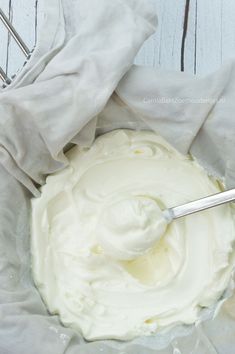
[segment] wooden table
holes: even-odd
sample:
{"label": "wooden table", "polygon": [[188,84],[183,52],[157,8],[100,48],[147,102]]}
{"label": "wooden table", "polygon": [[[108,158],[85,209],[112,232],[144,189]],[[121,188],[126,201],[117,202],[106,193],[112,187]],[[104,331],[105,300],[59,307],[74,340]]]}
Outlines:
{"label": "wooden table", "polygon": [[[158,17],[158,28],[156,33],[150,37],[143,46],[136,58],[136,63],[156,67],[160,67],[173,70],[181,70],[190,73],[204,74],[213,71],[220,67],[223,62],[230,58],[235,57],[235,0],[148,0],[153,3]],[[37,35],[38,14],[40,10],[40,0],[0,0],[0,6],[5,13],[10,19],[31,50],[35,44]],[[19,49],[7,32],[1,22],[0,25],[0,65],[7,73],[10,76],[18,70],[22,65],[24,61],[24,57]]]}

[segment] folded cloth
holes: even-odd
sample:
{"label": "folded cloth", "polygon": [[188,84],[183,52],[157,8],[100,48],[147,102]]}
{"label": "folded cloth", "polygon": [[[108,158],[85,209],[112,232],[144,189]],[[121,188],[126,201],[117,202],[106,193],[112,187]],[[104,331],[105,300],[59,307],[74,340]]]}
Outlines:
{"label": "folded cloth", "polygon": [[[234,62],[227,64],[217,72],[202,78],[175,72],[167,72],[150,68],[132,66],[134,58],[144,40],[151,34],[155,27],[156,20],[150,6],[143,1],[121,1],[109,2],[105,0],[64,1],[54,0],[46,4],[46,18],[36,50],[28,64],[13,86],[1,93],[0,98],[0,161],[6,169],[36,195],[38,194],[33,182],[42,185],[45,175],[63,167],[67,162],[62,150],[70,142],[87,144],[94,138],[97,126],[97,117],[101,125],[102,117],[107,116],[107,107],[110,118],[117,128],[128,121],[131,110],[134,115],[133,119],[135,124],[138,116],[144,127],[157,130],[178,149],[184,153],[190,151],[215,174],[225,178],[229,187],[234,186],[235,164],[232,153],[235,142],[233,111],[234,107],[233,93],[235,84]],[[113,103],[113,97],[109,99],[116,88],[116,93],[122,101],[121,106]],[[117,111],[114,123],[113,109]],[[122,106],[122,119],[118,112]]]}
{"label": "folded cloth", "polygon": [[[56,170],[64,165],[67,161],[63,155],[63,149],[93,117],[100,113],[120,80],[132,64],[134,58],[143,42],[154,31],[156,19],[148,3],[142,0],[128,1],[116,0],[112,2],[107,0],[65,1],[54,0],[45,3],[45,14],[49,16],[42,30],[37,48],[31,59],[29,71],[26,70],[25,75],[16,81],[14,86],[0,95],[0,140],[1,152],[0,161],[8,171],[22,182],[35,194],[38,194],[31,180],[39,184],[43,183],[43,176]],[[54,9],[57,17],[51,17]],[[50,47],[49,53],[42,53],[43,49],[47,51]],[[47,37],[49,31],[50,45]]]}
{"label": "folded cloth", "polygon": [[150,128],[157,131],[183,153],[191,152],[212,174],[225,180],[227,187],[233,188],[235,184],[235,160],[234,156],[235,138],[235,120],[234,116],[235,106],[235,69],[234,60],[225,65],[218,71],[205,77],[199,77],[176,72],[168,72],[141,67],[133,66],[120,82],[116,90],[117,94],[130,109],[137,114],[146,124]]}
{"label": "folded cloth", "polygon": [[[30,196],[39,194],[37,186],[44,183],[45,176],[65,166],[67,162],[64,152],[69,143],[89,146],[96,135],[117,128],[152,129],[158,132],[183,153],[192,152],[212,173],[226,179],[227,186],[234,186],[235,176],[235,160],[233,154],[235,143],[235,120],[233,116],[235,101],[233,97],[235,90],[234,62],[229,63],[215,73],[203,78],[175,72],[169,72],[131,65],[143,41],[155,30],[156,18],[149,3],[143,0],[51,0],[44,3],[44,20],[40,28],[39,40],[30,60],[10,87],[0,92],[0,282],[0,352],[4,354],[54,354],[101,353],[105,354],[128,353],[155,353],[168,354],[174,352],[202,354],[215,353],[214,346],[199,329],[182,328],[176,333],[192,334],[182,341],[171,343],[172,333],[159,337],[137,339],[131,343],[101,342],[87,344],[76,332],[61,325],[57,316],[50,316],[33,284],[30,273],[29,240]],[[209,326],[211,340],[216,343],[217,348],[225,348],[213,333],[213,328]],[[230,354],[228,347],[222,353]]]}

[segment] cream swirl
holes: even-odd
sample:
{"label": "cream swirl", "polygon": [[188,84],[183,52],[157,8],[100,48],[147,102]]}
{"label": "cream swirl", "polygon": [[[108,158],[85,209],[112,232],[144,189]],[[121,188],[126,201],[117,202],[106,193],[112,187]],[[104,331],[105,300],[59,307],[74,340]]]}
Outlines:
{"label": "cream swirl", "polygon": [[138,196],[133,196],[129,198],[127,197],[105,206],[100,215],[98,223],[96,228],[97,232],[97,240],[105,253],[116,259],[123,260],[129,260],[134,259],[142,255],[151,249],[154,245],[163,235],[166,229],[167,223],[156,201],[149,198]]}
{"label": "cream swirl", "polygon": [[159,328],[178,322],[192,323],[199,317],[201,307],[209,306],[215,303],[227,287],[234,262],[232,246],[235,238],[234,223],[234,213],[232,205],[225,205],[177,220],[167,227],[161,216],[161,209],[181,204],[220,191],[220,184],[208,176],[204,170],[188,156],[181,155],[163,139],[153,132],[141,131],[117,130],[99,137],[90,149],[73,148],[67,155],[70,163],[64,170],[48,177],[40,197],[32,201],[32,229],[31,235],[33,275],[37,286],[50,312],[59,314],[63,323],[80,331],[86,339],[91,340],[107,338],[129,339],[139,335],[148,335],[157,332]]}

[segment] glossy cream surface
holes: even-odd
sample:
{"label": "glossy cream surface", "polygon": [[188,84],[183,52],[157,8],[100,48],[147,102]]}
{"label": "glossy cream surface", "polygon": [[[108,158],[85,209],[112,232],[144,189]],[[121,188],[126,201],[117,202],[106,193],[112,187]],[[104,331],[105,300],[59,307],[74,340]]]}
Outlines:
{"label": "glossy cream surface", "polygon": [[233,265],[233,243],[235,238],[234,221],[234,210],[230,204],[218,207],[174,221],[168,226],[162,216],[161,210],[221,191],[220,184],[208,176],[204,169],[189,157],[181,155],[162,138],[155,133],[147,131],[117,130],[98,137],[90,149],[73,148],[67,155],[71,164],[63,170],[47,178],[40,197],[32,200],[31,246],[33,275],[36,284],[50,312],[59,314],[62,322],[81,332],[86,339],[90,340],[111,338],[120,339],[130,339],[139,335],[149,335],[168,325],[180,322],[187,324],[195,322],[199,317],[201,307],[208,307],[216,302],[228,285]]}

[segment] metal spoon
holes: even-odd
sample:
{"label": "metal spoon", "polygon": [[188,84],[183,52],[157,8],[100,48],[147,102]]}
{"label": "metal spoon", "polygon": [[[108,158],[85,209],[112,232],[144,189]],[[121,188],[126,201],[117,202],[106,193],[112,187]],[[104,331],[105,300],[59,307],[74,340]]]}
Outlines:
{"label": "metal spoon", "polygon": [[163,213],[164,216],[168,222],[169,224],[172,220],[176,219],[207,209],[223,204],[235,201],[235,189],[231,189],[226,191],[222,192],[209,196],[175,207],[164,210]]}

